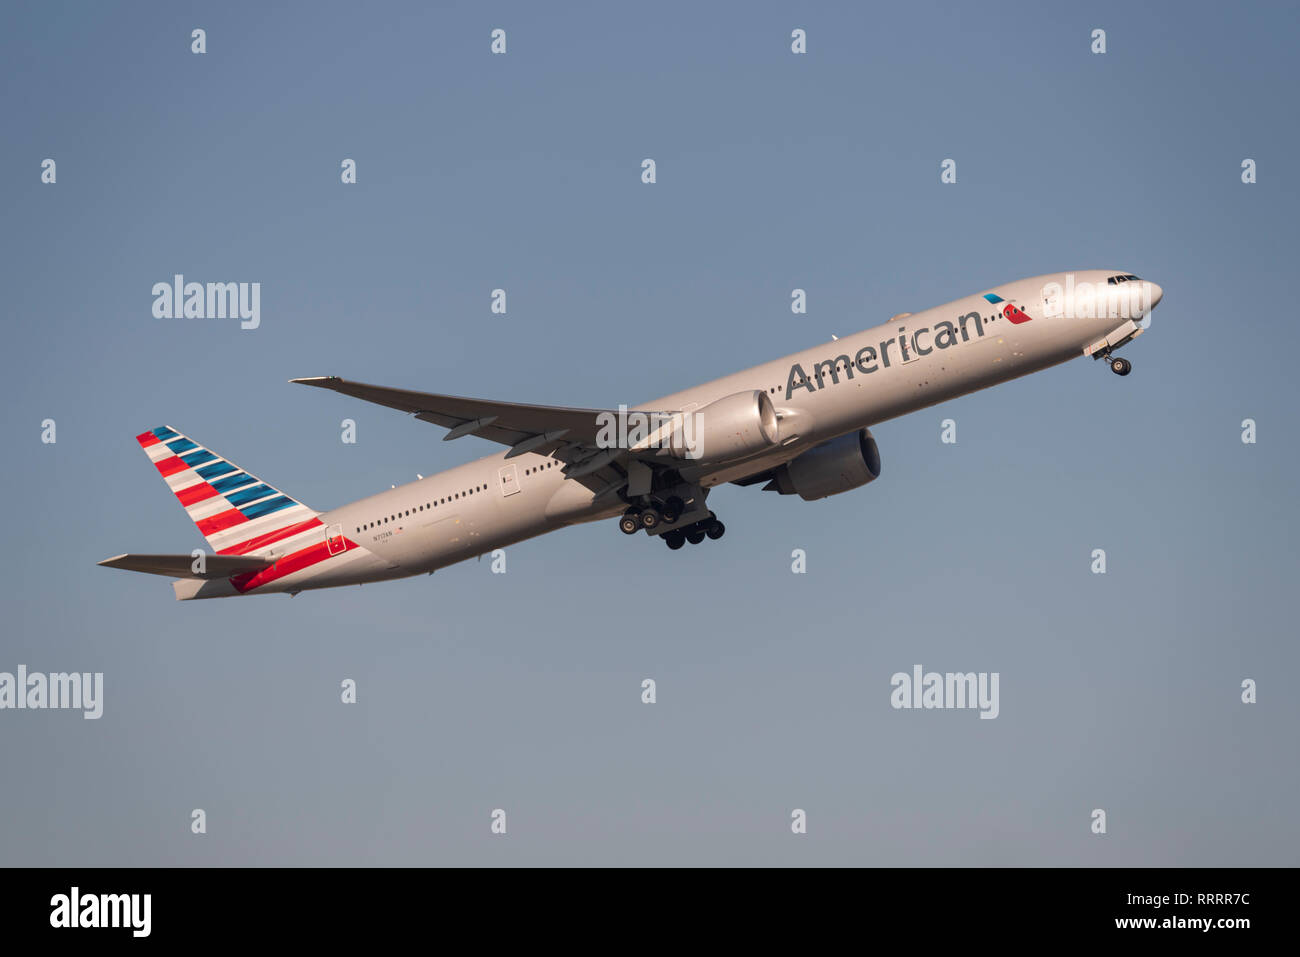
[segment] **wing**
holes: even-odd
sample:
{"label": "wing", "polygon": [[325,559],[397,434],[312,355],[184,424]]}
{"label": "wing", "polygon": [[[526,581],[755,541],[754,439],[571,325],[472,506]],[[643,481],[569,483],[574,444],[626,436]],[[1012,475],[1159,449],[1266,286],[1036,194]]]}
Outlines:
{"label": "wing", "polygon": [[[290,382],[327,389],[411,414],[415,418],[450,429],[444,441],[473,434],[510,447],[507,458],[530,452],[554,456],[565,464],[565,477],[579,480],[598,494],[611,494],[627,483],[630,462],[644,458],[651,468],[659,467],[652,455],[599,447],[597,441],[604,417],[620,415],[612,410],[604,410],[532,405],[477,399],[376,386],[331,376],[294,379]],[[644,472],[632,464],[632,471]]]}
{"label": "wing", "polygon": [[[532,405],[483,400],[391,388],[355,382],[336,377],[314,377],[289,380],[295,383],[323,388],[409,413],[419,419],[451,429],[445,440],[472,434],[512,447],[534,437],[555,433],[545,444],[553,448],[565,444],[579,443],[594,447],[599,429],[598,418],[604,410]],[[540,444],[524,451],[537,451],[545,447]]]}
{"label": "wing", "polygon": [[247,556],[204,555],[205,569],[202,573],[193,572],[193,564],[196,559],[191,554],[125,554],[98,562],[103,566],[178,578],[197,579],[223,579],[239,573],[259,571],[274,564],[274,560],[265,560]]}

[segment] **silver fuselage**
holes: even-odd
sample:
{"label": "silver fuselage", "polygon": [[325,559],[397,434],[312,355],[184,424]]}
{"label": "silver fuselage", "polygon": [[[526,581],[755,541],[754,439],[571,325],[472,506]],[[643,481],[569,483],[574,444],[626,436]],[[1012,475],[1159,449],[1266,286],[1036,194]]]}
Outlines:
{"label": "silver fuselage", "polygon": [[[781,443],[745,460],[716,463],[685,461],[680,467],[681,476],[705,489],[777,466],[827,440],[1076,358],[1121,324],[1116,316],[1053,315],[1059,305],[1044,301],[1044,288],[1085,283],[1104,284],[1113,271],[1082,271],[1029,278],[987,290],[1018,306],[1029,319],[1013,324],[981,292],[645,403],[642,410],[692,411],[733,393],[756,390],[768,393],[781,417]],[[616,496],[600,498],[580,482],[566,478],[556,459],[531,453],[508,459],[501,452],[320,514],[326,529],[336,528],[360,547],[255,591],[293,591],[383,580],[427,573],[563,527],[619,515],[627,505]]]}

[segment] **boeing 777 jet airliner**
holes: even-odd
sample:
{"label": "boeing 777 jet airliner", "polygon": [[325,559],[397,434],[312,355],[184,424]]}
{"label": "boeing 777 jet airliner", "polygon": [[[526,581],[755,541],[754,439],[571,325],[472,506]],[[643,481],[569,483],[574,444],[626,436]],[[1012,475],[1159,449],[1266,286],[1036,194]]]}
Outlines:
{"label": "boeing 777 jet airliner", "polygon": [[445,440],[474,434],[509,447],[505,451],[322,513],[272,487],[170,427],[142,432],[136,439],[208,542],[211,554],[123,554],[99,564],[176,578],[174,592],[180,600],[309,590],[407,577],[438,569],[565,526],[616,517],[622,532],[662,538],[671,550],[723,537],[724,526],[705,502],[719,484],[754,485],[810,501],[858,488],[880,476],[880,457],[869,426],[1084,355],[1103,359],[1122,377],[1132,366],[1113,352],[1142,333],[1163,293],[1159,286],[1118,270],[1046,275],[1002,285],[920,313],[902,313],[882,325],[636,407],[607,410],[537,406],[403,390],[326,377],[291,380],[403,411],[414,418],[449,430]]}

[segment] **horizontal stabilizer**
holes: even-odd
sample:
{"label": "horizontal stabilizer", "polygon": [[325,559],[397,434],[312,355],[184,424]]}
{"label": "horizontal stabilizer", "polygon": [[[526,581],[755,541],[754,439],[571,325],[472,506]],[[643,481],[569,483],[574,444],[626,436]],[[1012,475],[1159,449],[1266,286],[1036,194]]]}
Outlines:
{"label": "horizontal stabilizer", "polygon": [[[275,562],[250,556],[203,555],[201,559],[188,554],[124,554],[99,562],[98,565],[178,578],[211,580],[228,578],[237,574],[254,572],[270,567]],[[201,568],[201,572],[194,571],[196,564]]]}

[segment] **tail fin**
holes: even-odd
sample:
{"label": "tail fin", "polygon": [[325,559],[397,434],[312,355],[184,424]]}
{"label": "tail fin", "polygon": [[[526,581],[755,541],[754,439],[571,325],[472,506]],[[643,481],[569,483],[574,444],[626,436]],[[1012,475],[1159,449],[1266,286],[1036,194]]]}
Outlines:
{"label": "tail fin", "polygon": [[276,542],[320,524],[318,513],[165,425],[138,435],[137,440],[216,554],[241,555],[261,550]]}

